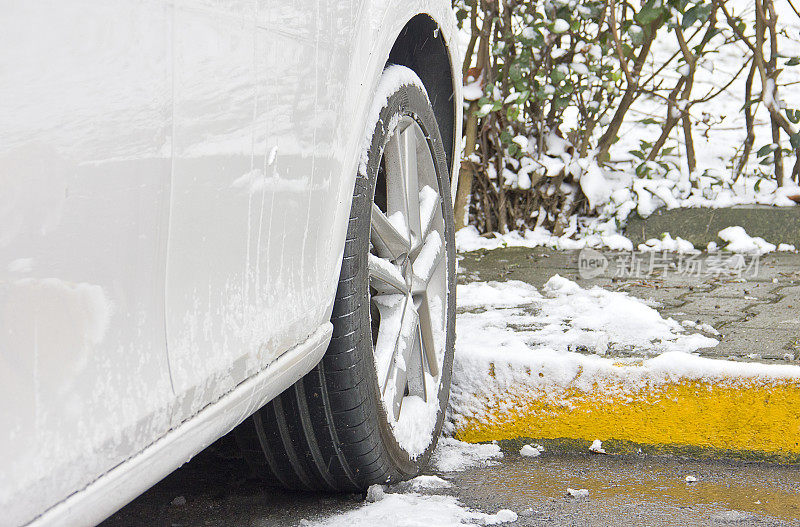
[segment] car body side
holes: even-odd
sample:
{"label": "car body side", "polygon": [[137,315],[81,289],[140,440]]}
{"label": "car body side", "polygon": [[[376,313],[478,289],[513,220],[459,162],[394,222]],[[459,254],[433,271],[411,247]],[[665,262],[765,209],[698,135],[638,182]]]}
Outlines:
{"label": "car body side", "polygon": [[460,152],[460,73],[455,22],[448,1],[369,0],[300,2],[285,0],[84,0],[76,2],[6,0],[0,22],[0,114],[0,222],[0,421],[6,431],[0,438],[0,506],[10,524],[77,525],[97,523],[186,461],[309,371],[324,353],[357,167],[363,149],[372,95],[388,60],[417,69],[430,94],[455,172],[454,152]]}

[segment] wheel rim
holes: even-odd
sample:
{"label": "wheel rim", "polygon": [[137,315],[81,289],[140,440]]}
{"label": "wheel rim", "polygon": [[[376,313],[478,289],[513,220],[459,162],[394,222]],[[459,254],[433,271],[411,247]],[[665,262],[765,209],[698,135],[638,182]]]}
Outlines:
{"label": "wheel rim", "polygon": [[430,144],[418,123],[410,117],[402,117],[389,137],[383,153],[374,202],[372,206],[369,263],[370,291],[370,312],[372,316],[373,346],[381,398],[399,441],[406,450],[419,450],[402,444],[403,433],[412,430],[420,447],[420,432],[432,432],[435,425],[439,403],[438,399],[445,348],[447,296],[448,292],[445,241],[445,227],[440,188]]}

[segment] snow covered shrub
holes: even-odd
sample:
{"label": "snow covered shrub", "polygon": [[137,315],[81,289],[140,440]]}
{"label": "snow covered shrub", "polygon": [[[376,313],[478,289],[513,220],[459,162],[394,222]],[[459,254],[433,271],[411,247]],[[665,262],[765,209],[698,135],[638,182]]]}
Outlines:
{"label": "snow covered shrub", "polygon": [[562,231],[572,213],[585,211],[608,198],[598,180],[601,176],[589,153],[594,146],[591,140],[598,125],[607,119],[619,91],[620,80],[607,25],[603,21],[606,9],[603,1],[561,2],[463,0],[457,3],[457,11],[464,22],[469,18],[471,38],[464,64],[467,83],[465,95],[470,102],[467,112],[465,173],[476,175],[472,212],[484,231],[513,229],[537,224]]}
{"label": "snow covered shrub", "polygon": [[[571,216],[594,213],[624,222],[620,210],[649,213],[658,206],[679,206],[687,199],[712,201],[718,194],[734,192],[736,180],[744,173],[744,188],[752,188],[751,177],[768,174],[780,186],[783,182],[783,159],[790,155],[798,159],[800,111],[788,108],[778,94],[782,68],[800,64],[800,59],[780,48],[779,42],[791,42],[785,27],[778,24],[774,0],[454,0],[454,5],[467,42],[463,67],[465,80],[465,147],[456,205],[457,226],[469,221],[484,233],[544,226],[560,236],[574,221]],[[713,160],[708,154],[709,136],[731,129],[731,122],[738,126],[724,151],[716,146]],[[768,123],[769,140],[764,145],[755,142],[765,134],[758,124]],[[800,177],[800,162],[795,161],[792,177]],[[626,193],[634,204],[618,199]],[[760,165],[748,162],[754,156]]]}

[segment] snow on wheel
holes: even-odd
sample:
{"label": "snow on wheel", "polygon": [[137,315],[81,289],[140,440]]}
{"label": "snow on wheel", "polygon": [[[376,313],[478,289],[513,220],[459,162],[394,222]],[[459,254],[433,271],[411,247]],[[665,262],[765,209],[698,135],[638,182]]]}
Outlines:
{"label": "snow on wheel", "polygon": [[297,383],[237,428],[237,439],[252,467],[266,479],[288,488],[336,490],[363,490],[372,484],[402,480],[417,475],[433,452],[445,415],[453,360],[455,313],[455,264],[452,202],[445,153],[427,92],[413,70],[400,66],[389,66],[384,72],[375,97],[353,199],[341,272],[332,318],[334,336],[322,362]]}

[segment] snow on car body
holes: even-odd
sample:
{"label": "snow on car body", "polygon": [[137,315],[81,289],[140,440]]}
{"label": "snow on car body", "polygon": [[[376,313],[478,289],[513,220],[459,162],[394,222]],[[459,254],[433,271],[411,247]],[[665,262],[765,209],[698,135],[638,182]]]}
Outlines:
{"label": "snow on car body", "polygon": [[322,357],[331,335],[331,317],[355,181],[374,93],[387,62],[407,65],[422,79],[437,118],[452,177],[460,139],[460,72],[452,11],[446,1],[338,0],[294,3],[287,0],[102,0],[27,2],[5,1],[0,26],[0,269],[0,507],[8,524],[65,525],[97,523],[236,425],[307,373]]}

